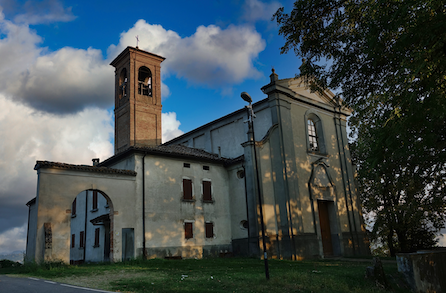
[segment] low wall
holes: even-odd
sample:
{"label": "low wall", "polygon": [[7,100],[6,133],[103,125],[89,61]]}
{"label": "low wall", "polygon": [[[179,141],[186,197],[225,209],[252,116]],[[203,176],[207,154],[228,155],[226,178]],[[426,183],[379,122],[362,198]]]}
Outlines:
{"label": "low wall", "polygon": [[440,249],[442,250],[420,251],[416,253],[397,254],[398,271],[404,275],[407,281],[415,292],[427,292],[446,293],[446,249]]}

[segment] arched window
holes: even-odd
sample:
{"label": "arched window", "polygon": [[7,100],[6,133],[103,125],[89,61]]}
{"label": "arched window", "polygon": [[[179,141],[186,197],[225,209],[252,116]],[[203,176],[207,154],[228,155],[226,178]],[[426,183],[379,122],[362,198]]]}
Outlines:
{"label": "arched window", "polygon": [[119,97],[120,99],[126,96],[127,94],[127,80],[128,82],[127,76],[127,72],[126,68],[123,68],[121,71],[119,78]]}
{"label": "arched window", "polygon": [[311,153],[316,153],[322,155],[326,155],[326,151],[324,135],[323,127],[321,119],[310,109],[305,115],[306,128],[307,140],[307,151]]}
{"label": "arched window", "polygon": [[152,97],[152,75],[150,69],[144,66],[143,66],[139,68],[138,75],[138,94],[141,95],[148,96]]}
{"label": "arched window", "polygon": [[308,128],[308,132],[309,148],[311,151],[318,152],[319,150],[319,146],[317,132],[314,121],[312,119],[308,119],[307,122]]}

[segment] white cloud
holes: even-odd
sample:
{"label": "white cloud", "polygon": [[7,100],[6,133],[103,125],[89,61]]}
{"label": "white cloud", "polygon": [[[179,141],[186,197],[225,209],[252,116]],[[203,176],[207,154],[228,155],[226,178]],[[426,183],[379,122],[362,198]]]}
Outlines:
{"label": "white cloud", "polygon": [[0,234],[0,254],[4,253],[7,254],[16,251],[24,251],[26,247],[27,224],[25,224],[20,227],[15,227],[4,232]]}
{"label": "white cloud", "polygon": [[246,79],[255,79],[261,77],[261,73],[254,67],[253,62],[265,47],[265,43],[260,34],[252,26],[237,26],[231,25],[224,29],[214,25],[204,26],[199,26],[194,34],[188,37],[182,38],[174,31],[164,29],[162,26],[149,24],[140,19],[132,28],[121,34],[119,45],[111,45],[108,50],[108,56],[115,56],[126,47],[135,44],[135,36],[138,35],[140,40],[139,47],[144,50],[167,57],[167,59],[162,63],[164,74],[173,74],[190,82],[218,88],[242,82]]}
{"label": "white cloud", "polygon": [[270,3],[265,3],[261,1],[257,0],[246,0],[243,6],[243,14],[242,18],[247,21],[254,22],[261,20],[266,21],[270,21],[273,15],[282,5],[278,1],[273,1]]}
{"label": "white cloud", "polygon": [[176,119],[176,113],[172,112],[167,112],[169,113],[162,113],[162,141],[163,143],[183,134],[184,132],[178,129],[181,123],[177,120]]}
{"label": "white cloud", "polygon": [[93,49],[83,50],[66,47],[49,54],[46,49],[38,47],[42,39],[26,25],[18,25],[4,19],[3,15],[0,11],[0,33],[6,34],[6,38],[0,40],[0,89],[6,96],[43,111],[60,114],[78,112],[90,106],[95,106],[103,108],[112,106],[114,93],[113,80],[113,68],[103,59],[101,51]]}
{"label": "white cloud", "polygon": [[63,116],[54,115],[42,112],[37,112],[32,108],[14,102],[0,94],[0,150],[0,193],[0,233],[13,227],[17,227],[27,222],[27,211],[26,202],[36,196],[36,173],[33,168],[37,160],[58,161],[77,164],[91,164],[91,159],[97,157],[103,160],[113,154],[113,146],[110,141],[113,134],[112,116],[108,111],[95,108],[90,108],[76,114]]}

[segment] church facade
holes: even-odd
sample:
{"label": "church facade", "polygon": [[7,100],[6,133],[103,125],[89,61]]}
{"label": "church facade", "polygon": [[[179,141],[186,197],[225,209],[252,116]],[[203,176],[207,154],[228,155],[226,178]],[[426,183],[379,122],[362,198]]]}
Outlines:
{"label": "church facade", "polygon": [[29,202],[29,220],[26,256],[28,260],[60,260],[73,263],[89,261],[118,261],[139,257],[163,257],[182,258],[226,255],[263,256],[261,230],[262,220],[265,225],[265,244],[269,257],[294,259],[369,254],[369,249],[364,227],[346,135],[346,120],[351,111],[338,104],[329,90],[323,94],[311,93],[299,79],[280,79],[274,71],[270,77],[270,83],[261,88],[266,98],[251,105],[255,116],[252,130],[248,125],[248,110],[240,109],[161,145],[161,64],[163,57],[128,46],[111,64],[115,69],[115,155],[100,163],[96,161],[90,166],[38,161],[35,166],[38,176],[37,196]]}

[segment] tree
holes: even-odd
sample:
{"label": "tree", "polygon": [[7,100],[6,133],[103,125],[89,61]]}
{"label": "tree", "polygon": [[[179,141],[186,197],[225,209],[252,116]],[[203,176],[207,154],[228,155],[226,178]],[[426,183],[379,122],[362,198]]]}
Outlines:
{"label": "tree", "polygon": [[279,33],[287,39],[280,52],[285,53],[291,50],[304,59],[299,74],[309,83],[312,90],[320,91],[326,88],[335,89],[340,102],[354,109],[349,125],[352,131],[353,149],[352,153],[358,166],[359,186],[365,211],[374,216],[373,236],[382,240],[389,246],[392,255],[399,250],[405,252],[433,246],[435,234],[444,226],[446,217],[446,39],[446,3],[442,0],[421,1],[413,0],[297,0],[291,13],[287,15],[282,7],[272,16],[280,26]]}

